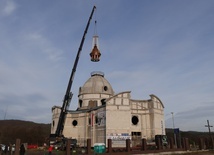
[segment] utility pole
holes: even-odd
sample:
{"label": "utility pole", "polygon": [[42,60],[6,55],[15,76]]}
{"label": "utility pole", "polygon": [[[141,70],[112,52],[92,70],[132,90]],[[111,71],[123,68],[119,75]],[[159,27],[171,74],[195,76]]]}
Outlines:
{"label": "utility pole", "polygon": [[174,142],[177,149],[177,143],[175,129],[174,118],[174,114],[175,113],[171,112],[172,116],[173,127],[174,137]]}
{"label": "utility pole", "polygon": [[207,120],[207,125],[204,126],[207,127],[208,127],[209,134],[211,141],[211,145],[213,149],[213,141],[211,133],[211,129],[209,128],[214,127],[209,124],[209,120]]}
{"label": "utility pole", "polygon": [[4,121],[6,118],[7,113],[8,107],[7,105],[4,116]]}

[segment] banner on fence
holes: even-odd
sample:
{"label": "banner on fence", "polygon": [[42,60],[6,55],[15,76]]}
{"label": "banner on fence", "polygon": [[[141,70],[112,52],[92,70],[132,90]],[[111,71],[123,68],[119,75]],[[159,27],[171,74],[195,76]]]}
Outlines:
{"label": "banner on fence", "polygon": [[111,139],[112,140],[112,144],[125,144],[126,140],[127,139],[131,139],[131,135],[128,134],[130,133],[120,133],[118,134],[112,133],[107,135],[107,139]]}

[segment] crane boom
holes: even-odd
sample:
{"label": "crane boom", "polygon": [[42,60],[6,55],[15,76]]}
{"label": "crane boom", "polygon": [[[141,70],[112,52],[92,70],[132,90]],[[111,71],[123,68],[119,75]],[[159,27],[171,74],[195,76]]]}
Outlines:
{"label": "crane boom", "polygon": [[70,92],[74,78],[74,77],[76,70],[80,55],[82,48],[84,43],[85,37],[87,33],[90,23],[91,20],[95,9],[96,9],[96,6],[94,6],[91,13],[83,35],[82,38],[78,51],[76,57],[73,67],[70,77],[66,92],[63,100],[63,105],[62,105],[60,114],[58,122],[56,131],[55,132],[55,136],[60,137],[62,136],[62,134],[64,127],[66,113],[69,107],[70,102],[72,98],[72,95],[74,95]]}

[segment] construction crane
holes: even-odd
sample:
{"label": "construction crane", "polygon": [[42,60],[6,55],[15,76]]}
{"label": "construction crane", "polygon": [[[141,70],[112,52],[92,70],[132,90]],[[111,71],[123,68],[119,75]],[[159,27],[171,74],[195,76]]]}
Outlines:
{"label": "construction crane", "polygon": [[[74,78],[80,55],[84,42],[92,17],[96,8],[96,6],[94,6],[91,13],[89,18],[83,35],[82,38],[77,54],[75,60],[72,71],[70,77],[66,92],[64,97],[63,102],[61,109],[57,126],[54,136],[56,138],[62,138],[64,137],[63,134],[64,125],[67,111],[68,111],[69,105],[73,95],[70,90],[71,90],[72,85]],[[97,62],[98,60],[99,62],[99,56],[98,58],[97,56],[97,52],[100,57],[99,51],[96,50],[95,52],[92,52],[91,57],[91,61]],[[96,53],[96,56],[93,55],[95,55]],[[52,136],[53,138],[53,135]]]}

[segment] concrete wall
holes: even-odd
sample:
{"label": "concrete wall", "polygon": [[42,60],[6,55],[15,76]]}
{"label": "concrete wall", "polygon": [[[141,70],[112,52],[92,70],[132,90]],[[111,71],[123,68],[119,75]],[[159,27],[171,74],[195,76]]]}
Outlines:
{"label": "concrete wall", "polygon": [[[130,92],[122,92],[106,99],[106,107],[104,106],[100,108],[89,109],[85,111],[81,111],[71,112],[67,115],[66,119],[63,133],[65,137],[76,138],[81,146],[86,146],[86,139],[90,138],[92,141],[92,147],[94,143],[107,143],[107,139],[109,138],[113,139],[111,145],[120,147],[125,146],[125,139],[132,139],[132,140],[145,138],[148,140],[153,140],[156,134],[165,134],[165,129],[163,105],[159,98],[151,94],[151,99],[147,100],[136,100],[130,99]],[[53,112],[52,118],[55,126],[52,125],[51,132],[54,133],[55,132],[58,121],[60,110],[59,108],[55,107],[52,112]],[[87,95],[87,98],[94,99],[101,97],[107,97],[106,95],[102,96],[102,95],[95,94],[90,96]],[[90,99],[84,99],[84,106],[88,106],[87,103]],[[134,125],[132,121],[134,116],[138,122]],[[77,120],[77,124],[76,126],[72,123]],[[86,95],[83,96],[86,97]],[[100,106],[100,104],[97,105]]]}

